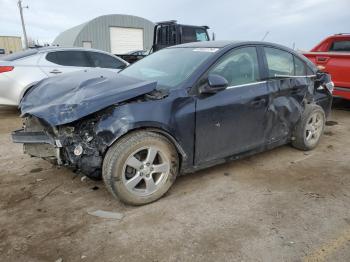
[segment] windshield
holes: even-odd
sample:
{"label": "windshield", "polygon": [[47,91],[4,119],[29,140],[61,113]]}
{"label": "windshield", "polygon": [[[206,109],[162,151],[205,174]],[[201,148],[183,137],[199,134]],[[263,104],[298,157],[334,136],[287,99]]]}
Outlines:
{"label": "windshield", "polygon": [[182,83],[211,55],[219,49],[216,48],[172,48],[168,49],[164,49],[153,54],[128,67],[119,73],[121,74],[143,80],[157,81],[159,88],[163,88],[170,89],[175,87]]}

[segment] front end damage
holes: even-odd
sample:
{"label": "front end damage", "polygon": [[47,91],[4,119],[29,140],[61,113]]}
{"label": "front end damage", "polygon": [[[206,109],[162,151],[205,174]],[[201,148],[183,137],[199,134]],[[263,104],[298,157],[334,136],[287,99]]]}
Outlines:
{"label": "front end damage", "polygon": [[99,178],[101,175],[102,158],[107,146],[102,139],[93,135],[94,126],[97,120],[91,119],[73,124],[54,127],[48,125],[34,116],[27,116],[24,120],[23,129],[12,132],[12,138],[15,143],[23,143],[24,152],[30,156],[42,158],[56,164],[66,166],[78,171],[78,170],[92,178]]}
{"label": "front end damage", "polygon": [[167,95],[167,92],[155,90],[123,102],[112,105],[95,113],[86,116],[69,123],[55,126],[36,116],[27,114],[24,118],[22,129],[12,132],[12,139],[14,143],[23,143],[24,154],[25,153],[33,157],[38,157],[46,160],[54,164],[68,167],[91,178],[96,179],[101,178],[103,157],[106,151],[114,137],[111,133],[101,129],[101,125],[103,125],[105,120],[112,116],[115,111],[122,111],[123,106],[164,99]]}
{"label": "front end damage", "polygon": [[96,126],[102,118],[121,105],[128,103],[135,103],[149,99],[158,99],[164,97],[156,89],[157,82],[141,81],[112,73],[107,70],[87,70],[45,79],[32,88],[22,100],[20,105],[22,114],[24,119],[23,128],[12,133],[12,140],[16,143],[24,143],[24,152],[34,157],[39,157],[61,165],[70,167],[94,178],[99,178],[101,174],[102,159],[108,145],[105,138],[104,134],[97,135]]}

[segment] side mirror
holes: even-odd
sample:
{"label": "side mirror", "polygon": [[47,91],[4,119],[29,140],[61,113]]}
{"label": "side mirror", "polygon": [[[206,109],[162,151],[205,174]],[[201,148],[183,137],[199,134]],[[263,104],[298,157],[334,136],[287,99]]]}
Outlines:
{"label": "side mirror", "polygon": [[228,87],[228,81],[223,77],[219,75],[215,74],[210,74],[208,77],[208,79],[207,84],[206,84],[200,89],[200,93],[213,94],[225,89]]}

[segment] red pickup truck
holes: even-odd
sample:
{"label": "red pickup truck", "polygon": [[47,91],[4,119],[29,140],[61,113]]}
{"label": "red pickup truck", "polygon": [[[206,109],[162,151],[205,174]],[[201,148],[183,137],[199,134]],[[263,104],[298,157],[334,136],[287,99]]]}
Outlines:
{"label": "red pickup truck", "polygon": [[324,71],[330,74],[335,85],[333,93],[334,96],[344,98],[350,100],[350,34],[336,34],[325,39],[310,51],[303,54],[316,65],[325,67]]}

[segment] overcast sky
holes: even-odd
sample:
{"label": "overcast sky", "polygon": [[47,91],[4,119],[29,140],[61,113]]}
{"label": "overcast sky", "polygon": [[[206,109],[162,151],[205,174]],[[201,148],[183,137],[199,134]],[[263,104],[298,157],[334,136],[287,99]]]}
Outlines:
{"label": "overcast sky", "polygon": [[[171,1],[161,0],[101,0],[97,1],[77,0],[62,0],[58,1],[46,0],[24,0],[23,5],[29,5],[29,9],[23,10],[28,34],[31,38],[50,43],[62,31],[101,15],[110,14],[129,14],[143,17],[154,22],[166,20],[177,20],[181,23],[197,25],[207,25],[211,27],[211,31],[215,32],[217,40],[261,40],[265,33],[269,31],[266,41],[275,42],[292,47],[294,42],[297,49],[310,49],[325,37],[331,34],[342,32],[350,33],[350,0],[245,0],[241,1],[225,0],[194,0],[190,1],[180,0]],[[19,13],[17,6],[17,0],[0,0],[0,35],[14,35],[21,36],[22,32]]]}

